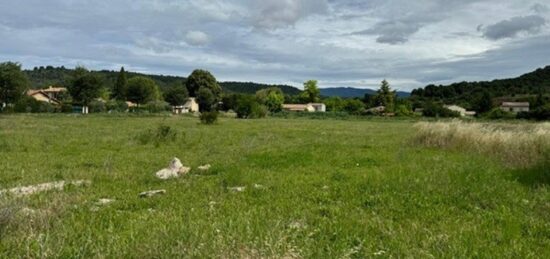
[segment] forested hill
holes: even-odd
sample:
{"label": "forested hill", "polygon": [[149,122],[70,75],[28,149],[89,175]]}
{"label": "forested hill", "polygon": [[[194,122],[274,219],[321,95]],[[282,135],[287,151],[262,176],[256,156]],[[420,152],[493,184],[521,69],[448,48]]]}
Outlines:
{"label": "forested hill", "polygon": [[[67,86],[74,70],[63,67],[56,67],[48,66],[46,67],[38,67],[31,70],[26,70],[24,71],[27,75],[31,83],[31,88],[44,88],[52,85],[55,86]],[[272,85],[247,82],[219,82],[225,92],[236,93],[241,93],[252,94],[259,90],[274,86],[280,88],[286,94],[291,95],[295,95],[301,92],[300,90],[294,87],[286,85]],[[135,76],[146,76],[154,80],[162,90],[169,88],[168,87],[184,83],[186,79],[185,77],[158,75],[151,75],[131,72],[127,72],[128,79]],[[119,71],[100,70],[102,71],[91,71],[101,76],[104,84],[107,88],[112,89],[118,76]]]}
{"label": "forested hill", "polygon": [[447,102],[468,102],[476,99],[486,91],[490,93],[493,98],[500,97],[510,97],[531,95],[535,95],[542,91],[545,93],[550,93],[550,65],[544,68],[540,68],[533,72],[525,74],[516,78],[495,80],[491,81],[475,82],[462,82],[444,86],[429,85],[422,89],[415,89],[412,93],[413,97],[438,99]]}

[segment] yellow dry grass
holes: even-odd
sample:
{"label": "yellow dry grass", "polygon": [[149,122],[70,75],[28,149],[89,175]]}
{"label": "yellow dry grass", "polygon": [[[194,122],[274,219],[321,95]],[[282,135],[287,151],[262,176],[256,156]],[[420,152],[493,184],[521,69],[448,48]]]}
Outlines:
{"label": "yellow dry grass", "polygon": [[502,160],[507,166],[524,168],[536,165],[544,162],[548,159],[550,151],[550,123],[530,124],[507,124],[485,123],[470,123],[457,120],[449,122],[424,122],[418,123],[414,126],[417,129],[416,140],[419,143],[427,146],[463,150],[469,152],[475,152],[485,155],[490,155]]}

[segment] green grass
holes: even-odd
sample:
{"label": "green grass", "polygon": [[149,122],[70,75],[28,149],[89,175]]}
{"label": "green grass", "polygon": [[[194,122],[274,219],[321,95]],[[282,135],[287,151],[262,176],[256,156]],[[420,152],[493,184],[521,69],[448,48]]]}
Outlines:
{"label": "green grass", "polygon": [[[383,119],[366,121],[356,120],[267,119],[251,120],[222,119],[215,125],[200,125],[198,118],[182,117],[77,116],[69,115],[17,115],[0,117],[0,189],[60,180],[91,180],[91,186],[48,192],[18,199],[0,199],[5,220],[0,219],[0,256],[6,258],[32,257],[91,258],[252,257],[290,258],[439,257],[478,257],[485,258],[550,257],[550,192],[546,182],[534,182],[545,169],[515,170],[507,168],[489,157],[471,153],[422,147],[414,144],[414,122]],[[180,179],[164,181],[155,178],[154,173],[167,165],[174,155],[193,168],[208,163],[214,167],[204,175],[196,171]],[[154,189],[167,189],[166,195],[143,199],[137,197],[140,192]],[[161,125],[169,125],[171,129],[168,140],[154,134]],[[102,198],[116,199],[113,204],[98,207],[95,203]],[[230,192],[227,187],[246,186],[246,192]],[[36,212],[30,216],[18,211],[29,207]],[[255,184],[263,185],[266,189],[254,189]]]}

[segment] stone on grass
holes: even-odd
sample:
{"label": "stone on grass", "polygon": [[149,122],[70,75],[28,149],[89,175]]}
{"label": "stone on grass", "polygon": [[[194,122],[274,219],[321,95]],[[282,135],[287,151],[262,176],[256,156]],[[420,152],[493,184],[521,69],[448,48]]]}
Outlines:
{"label": "stone on grass", "polygon": [[114,202],[114,200],[112,199],[108,199],[102,198],[104,199],[100,199],[95,203],[98,205],[107,205]]}
{"label": "stone on grass", "polygon": [[266,188],[262,185],[258,184],[254,184],[254,188],[257,189],[264,189]]}
{"label": "stone on grass", "polygon": [[206,165],[199,166],[198,169],[198,170],[203,171],[208,171],[211,167],[211,165],[210,164],[206,164]]}
{"label": "stone on grass", "polygon": [[166,190],[154,190],[150,191],[146,191],[139,194],[139,197],[142,198],[152,197],[158,195],[165,194],[166,192]]}
{"label": "stone on grass", "polygon": [[177,178],[190,172],[191,168],[183,166],[181,162],[178,158],[174,158],[169,164],[168,168],[163,169],[157,172],[156,174],[157,178],[164,180],[172,179],[173,178]]}
{"label": "stone on grass", "polygon": [[90,181],[82,180],[78,180],[76,181],[62,181],[45,183],[34,185],[29,186],[19,187],[8,189],[0,190],[0,196],[8,194],[18,197],[24,196],[28,196],[37,193],[44,192],[52,190],[56,190],[61,191],[67,186],[74,186],[78,187],[92,184]]}
{"label": "stone on grass", "polygon": [[246,189],[246,187],[242,186],[240,187],[229,187],[228,189],[229,191],[238,192],[244,192]]}

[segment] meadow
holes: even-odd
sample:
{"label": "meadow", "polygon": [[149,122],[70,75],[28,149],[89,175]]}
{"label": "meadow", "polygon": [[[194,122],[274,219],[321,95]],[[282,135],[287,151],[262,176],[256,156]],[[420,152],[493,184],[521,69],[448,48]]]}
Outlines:
{"label": "meadow", "polygon": [[[422,140],[421,130],[416,121],[387,119],[353,120],[312,120],[307,118],[246,120],[223,118],[215,125],[201,125],[194,117],[106,115],[0,115],[0,189],[64,180],[88,180],[88,186],[69,186],[61,191],[51,191],[23,197],[0,196],[0,258],[174,258],[338,258],[401,257],[550,258],[550,199],[548,166],[538,163],[513,167],[487,152],[446,145],[432,145]],[[165,181],[157,179],[154,173],[167,165],[174,156],[180,158],[184,164],[193,168],[190,174],[178,179]],[[165,189],[165,194],[147,198],[137,197],[142,191]],[[212,167],[207,173],[196,170],[197,166],[210,163]],[[112,199],[113,203],[101,204],[100,199]]]}

